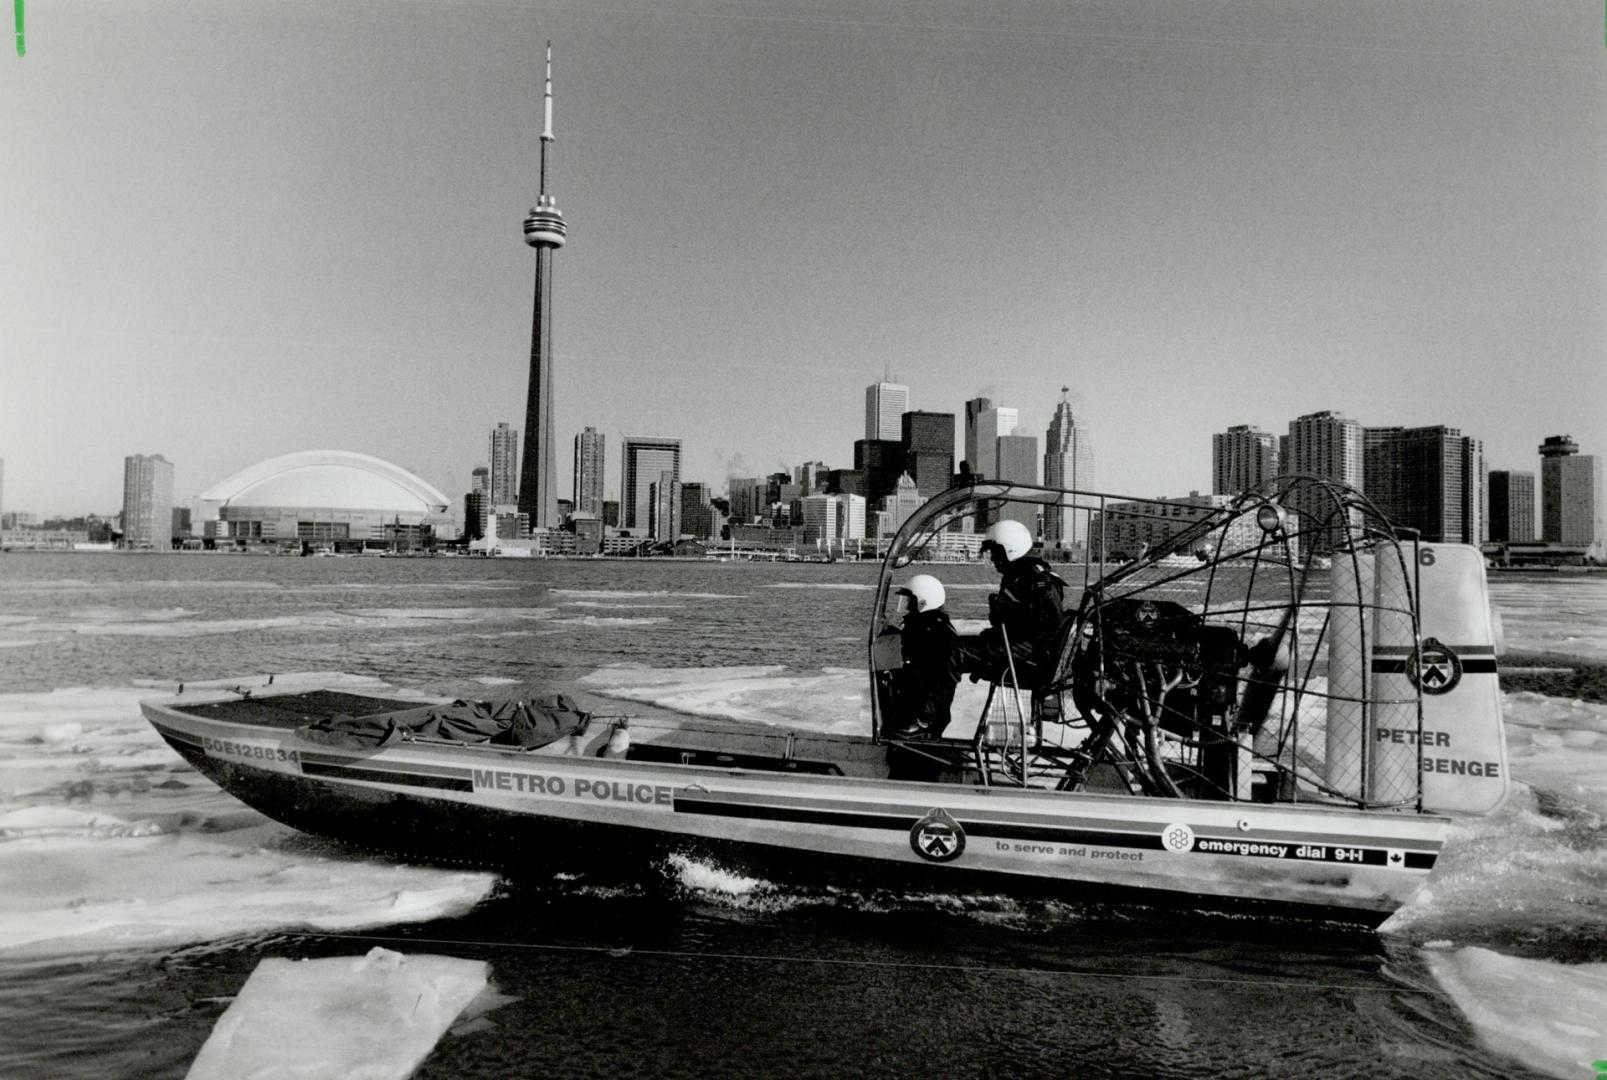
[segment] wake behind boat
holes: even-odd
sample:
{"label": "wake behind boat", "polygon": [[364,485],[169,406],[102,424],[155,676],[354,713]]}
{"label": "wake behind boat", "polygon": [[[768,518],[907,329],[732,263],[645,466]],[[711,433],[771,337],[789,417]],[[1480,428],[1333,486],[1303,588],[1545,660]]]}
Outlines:
{"label": "wake behind boat", "polygon": [[[593,717],[562,696],[532,695],[505,702],[442,702],[261,678],[142,703],[146,717],[183,757],[242,801],[295,828],[406,856],[547,872],[597,860],[624,866],[679,852],[779,877],[894,884],[943,892],[984,890],[1296,914],[1376,926],[1430,875],[1455,814],[1492,810],[1506,794],[1504,745],[1482,560],[1474,549],[1402,539],[1353,490],[1298,478],[1178,522],[1176,505],[1031,486],[986,483],[953,489],[929,501],[897,533],[881,569],[868,631],[871,730],[852,736],[687,718]],[[929,672],[950,670],[916,653],[911,613],[897,610],[916,575],[940,574],[943,559],[976,552],[979,529],[1023,511],[1062,516],[1082,550],[1084,580],[1045,640],[1006,650],[998,670],[973,671],[980,709],[933,715]],[[1150,537],[1140,558],[1116,561],[1139,534]]]}

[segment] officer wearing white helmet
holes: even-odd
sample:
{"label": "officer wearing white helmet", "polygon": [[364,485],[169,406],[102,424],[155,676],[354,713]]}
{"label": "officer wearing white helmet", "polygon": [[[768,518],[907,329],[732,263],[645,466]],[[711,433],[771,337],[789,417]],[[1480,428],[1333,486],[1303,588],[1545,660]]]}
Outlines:
{"label": "officer wearing white helmet", "polygon": [[999,590],[989,597],[989,628],[979,635],[959,637],[954,652],[957,668],[979,678],[999,680],[1006,675],[1013,659],[1017,677],[1030,686],[1033,676],[1043,673],[1052,659],[1046,655],[1062,621],[1065,582],[1041,559],[1031,554],[1033,540],[1030,531],[1019,521],[1005,518],[989,527],[982,547],[1001,576]]}
{"label": "officer wearing white helmet", "polygon": [[940,736],[948,724],[958,676],[952,665],[952,650],[956,635],[948,614],[943,610],[947,594],[940,580],[928,574],[916,574],[895,592],[906,597],[906,608],[900,630],[903,665],[893,682],[897,712],[887,734],[894,738],[927,738]]}

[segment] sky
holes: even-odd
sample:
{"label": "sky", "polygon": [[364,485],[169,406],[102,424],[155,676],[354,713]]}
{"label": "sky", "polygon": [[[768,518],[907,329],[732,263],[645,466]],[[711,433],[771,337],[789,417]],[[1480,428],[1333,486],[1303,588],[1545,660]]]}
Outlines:
{"label": "sky", "polygon": [[864,437],[864,388],[887,375],[911,387],[911,408],[957,413],[979,393],[1019,410],[1023,432],[1042,438],[1063,385],[1094,443],[1100,490],[1150,497],[1210,490],[1210,434],[1246,422],[1279,434],[1296,415],[1333,408],[1367,426],[1447,424],[1483,440],[1489,468],[1535,470],[1544,437],[1571,433],[1585,453],[1607,454],[1607,32],[1596,0],[1124,0],[985,2],[386,0],[36,0],[26,6],[26,55],[0,54],[0,441],[4,508],[47,515],[118,511],[124,455],[159,452],[175,463],[177,503],[264,457],[302,449],[354,449],[409,468],[460,503],[499,420],[524,430],[534,263],[521,223],[536,198],[544,43],[552,41],[555,115],[549,187],[570,228],[553,268],[558,492],[569,494],[573,435],[589,424],[608,438],[608,497],[616,497],[623,435],[682,438],[684,480],[711,484],[816,460],[851,468],[853,440]]}

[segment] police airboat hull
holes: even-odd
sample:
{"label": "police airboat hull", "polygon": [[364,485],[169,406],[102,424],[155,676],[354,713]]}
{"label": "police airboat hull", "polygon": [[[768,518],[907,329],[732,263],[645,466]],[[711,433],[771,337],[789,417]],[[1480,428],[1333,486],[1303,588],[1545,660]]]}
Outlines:
{"label": "police airboat hull", "polygon": [[[1229,537],[1251,503],[1220,511],[1214,551],[1191,568],[1159,563],[1084,582],[1053,667],[1030,680],[987,686],[981,716],[955,716],[947,738],[889,738],[900,704],[893,596],[911,560],[930,553],[956,517],[1019,500],[1088,513],[1086,524],[1113,530],[1116,506],[1104,497],[1009,485],[979,485],[936,498],[900,531],[881,573],[870,638],[872,733],[845,735],[689,719],[592,717],[563,736],[525,746],[408,735],[371,745],[342,745],[317,729],[332,716],[379,718],[432,705],[428,700],[344,689],[337,683],[260,678],[143,701],[145,716],[180,755],[241,801],[292,827],[400,856],[542,874],[601,862],[616,869],[678,851],[779,878],[889,885],[940,892],[987,891],[1293,915],[1375,926],[1410,898],[1431,874],[1455,813],[1489,810],[1505,796],[1506,774],[1488,623],[1464,597],[1443,610],[1418,598],[1433,592],[1428,567],[1466,562],[1450,545],[1422,546],[1369,535],[1367,567],[1314,589],[1287,515],[1258,536]],[[1228,604],[1182,587],[1204,566],[1215,583],[1236,573],[1280,582],[1282,605],[1264,593]],[[1382,577],[1407,588],[1410,602],[1374,604]],[[1229,626],[1235,643],[1271,635],[1272,646],[1219,650]],[[1361,567],[1354,536],[1326,549]],[[1119,621],[1161,595],[1149,625]]]}

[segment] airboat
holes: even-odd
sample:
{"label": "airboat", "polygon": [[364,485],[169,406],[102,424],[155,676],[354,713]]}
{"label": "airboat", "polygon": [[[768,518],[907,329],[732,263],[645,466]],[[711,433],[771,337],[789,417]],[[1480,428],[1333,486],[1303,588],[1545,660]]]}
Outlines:
{"label": "airboat", "polygon": [[[1081,901],[1300,917],[1376,926],[1428,880],[1456,816],[1494,810],[1509,786],[1484,562],[1474,547],[1425,541],[1393,527],[1359,491],[1313,478],[1286,478],[1234,499],[1147,500],[1021,484],[981,482],[953,488],[927,501],[893,537],[880,569],[868,624],[868,731],[855,735],[685,717],[593,716],[564,695],[450,701],[352,691],[318,678],[257,677],[185,690],[141,703],[147,719],[179,754],[241,801],[288,826],[402,857],[541,874],[598,863],[646,868],[675,852],[779,879],[944,893],[1021,893]],[[947,727],[927,738],[894,737],[909,692],[900,639],[900,585],[912,575],[975,560],[985,525],[1008,515],[1032,524],[1067,588],[1064,618],[1040,661],[961,688]]]}

